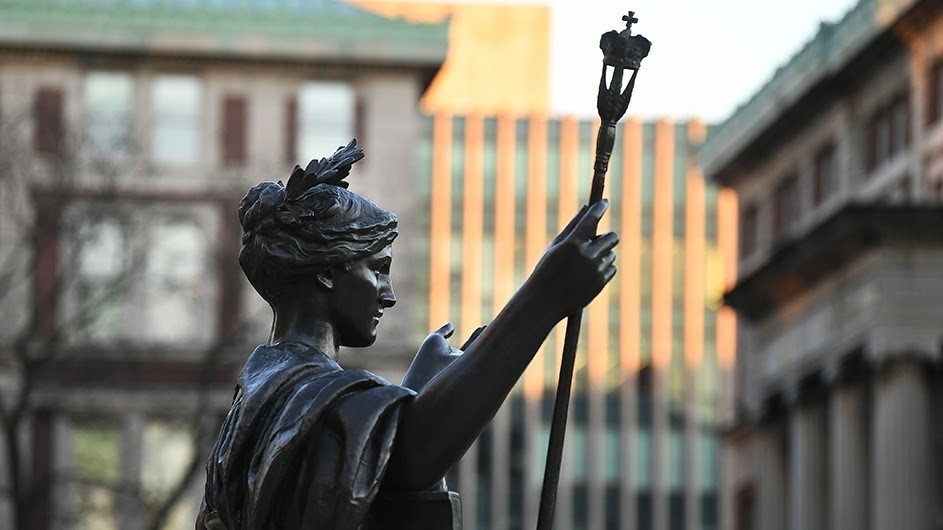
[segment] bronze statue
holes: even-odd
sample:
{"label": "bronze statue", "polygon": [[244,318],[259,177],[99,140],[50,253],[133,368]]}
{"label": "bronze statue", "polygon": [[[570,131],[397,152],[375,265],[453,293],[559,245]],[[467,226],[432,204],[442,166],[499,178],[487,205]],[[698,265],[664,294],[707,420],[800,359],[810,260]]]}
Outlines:
{"label": "bronze statue", "polygon": [[275,319],[269,344],[255,348],[239,377],[234,400],[209,459],[204,504],[196,524],[197,530],[399,528],[376,509],[377,499],[389,494],[442,490],[444,475],[463,455],[492,418],[550,331],[560,320],[586,306],[614,276],[616,233],[596,234],[597,223],[609,205],[605,199],[583,208],[553,241],[525,283],[492,322],[469,340],[462,355],[454,355],[446,340],[452,329],[447,326],[432,334],[421,346],[401,387],[362,370],[343,370],[336,360],[339,346],[366,347],[374,343],[380,317],[397,302],[391,284],[392,243],[398,232],[395,216],[345,188],[351,166],[364,155],[354,140],[331,156],[294,169],[286,185],[267,181],[251,189],[239,205],[239,216],[244,232],[239,261],[251,284],[274,309]]}

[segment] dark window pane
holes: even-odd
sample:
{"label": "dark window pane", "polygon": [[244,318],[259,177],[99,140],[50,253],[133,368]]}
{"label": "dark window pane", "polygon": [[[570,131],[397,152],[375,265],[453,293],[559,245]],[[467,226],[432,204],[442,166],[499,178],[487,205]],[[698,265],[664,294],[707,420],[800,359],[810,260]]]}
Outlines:
{"label": "dark window pane", "polygon": [[941,77],[943,74],[943,62],[937,61],[932,66],[928,79],[929,85],[928,89],[927,108],[927,124],[931,125],[937,122],[941,115],[943,115],[941,105],[943,105],[943,83]]}
{"label": "dark window pane", "polygon": [[751,483],[740,487],[736,492],[735,503],[735,530],[753,530],[754,513],[755,505],[755,488]]}
{"label": "dark window pane", "polygon": [[816,156],[814,166],[813,204],[817,206],[826,200],[834,193],[837,188],[837,166],[834,145],[830,144],[820,150]]}
{"label": "dark window pane", "polygon": [[892,156],[904,150],[909,143],[909,111],[908,98],[905,96],[899,96],[892,104],[889,117],[890,121],[890,142],[889,151]]}
{"label": "dark window pane", "polygon": [[685,511],[684,494],[683,493],[671,493],[669,497],[669,526],[670,530],[685,530]]}
{"label": "dark window pane", "polygon": [[740,227],[741,236],[740,241],[740,252],[741,258],[749,257],[756,249],[757,239],[757,209],[755,205],[750,205],[745,208],[743,212]]}
{"label": "dark window pane", "polygon": [[777,188],[774,195],[774,207],[773,234],[774,238],[779,236],[789,229],[789,228],[795,221],[798,215],[798,198],[797,179],[795,175],[790,175],[785,177]]}
{"label": "dark window pane", "polygon": [[618,485],[608,485],[605,490],[605,528],[608,530],[619,530],[620,526],[620,508],[619,504],[620,498],[620,491]]}
{"label": "dark window pane", "polygon": [[652,510],[652,496],[650,491],[642,491],[637,494],[637,508],[636,512],[637,516],[637,530],[652,530]]}

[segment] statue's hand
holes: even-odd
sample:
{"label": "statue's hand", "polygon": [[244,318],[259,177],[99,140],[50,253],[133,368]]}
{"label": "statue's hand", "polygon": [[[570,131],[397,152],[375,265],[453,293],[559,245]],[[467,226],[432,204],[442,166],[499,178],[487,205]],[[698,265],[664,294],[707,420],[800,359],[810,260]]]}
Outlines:
{"label": "statue's hand", "polygon": [[537,265],[527,283],[529,288],[537,292],[543,310],[554,311],[561,318],[580,310],[591,302],[616,273],[614,248],[619,242],[619,236],[613,232],[596,235],[599,220],[608,208],[608,200],[603,200],[580,210],[553,241]]}
{"label": "statue's hand", "polygon": [[462,347],[458,349],[451,347],[447,340],[454,333],[454,325],[450,321],[427,336],[420,347],[404,378],[402,386],[406,387],[418,392],[430,381],[457,358],[470,346],[483,330],[483,326],[476,329]]}

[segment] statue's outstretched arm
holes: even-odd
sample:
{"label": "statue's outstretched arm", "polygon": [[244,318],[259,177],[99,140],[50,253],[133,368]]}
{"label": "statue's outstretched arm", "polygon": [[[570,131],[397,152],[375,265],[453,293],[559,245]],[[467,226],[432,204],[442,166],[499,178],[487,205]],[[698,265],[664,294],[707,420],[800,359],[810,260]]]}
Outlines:
{"label": "statue's outstretched arm", "polygon": [[462,355],[424,386],[413,400],[405,405],[385,482],[387,487],[414,490],[427,488],[435,484],[461,457],[491,420],[553,327],[563,318],[587,305],[615,275],[613,247],[618,243],[618,236],[611,232],[596,236],[596,225],[608,206],[608,201],[601,201],[582,210],[554,240],[531,275],[503,309]]}

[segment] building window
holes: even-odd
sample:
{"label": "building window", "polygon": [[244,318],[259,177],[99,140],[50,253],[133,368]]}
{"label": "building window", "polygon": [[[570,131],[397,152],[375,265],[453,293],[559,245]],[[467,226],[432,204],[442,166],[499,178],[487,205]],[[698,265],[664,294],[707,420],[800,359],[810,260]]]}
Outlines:
{"label": "building window", "polygon": [[247,106],[245,96],[229,95],[223,100],[221,132],[221,148],[223,163],[231,166],[244,164],[246,160]]}
{"label": "building window", "polygon": [[130,74],[116,72],[91,72],[85,77],[84,93],[85,140],[88,147],[95,156],[124,155],[130,152],[133,91],[133,83]]}
{"label": "building window", "polygon": [[60,153],[64,135],[63,110],[63,97],[62,92],[59,88],[51,87],[40,87],[35,95],[34,104],[34,152],[45,155],[56,155]]}
{"label": "building window", "polygon": [[305,83],[298,94],[297,113],[297,133],[295,149],[295,157],[300,157],[302,162],[314,158],[321,158],[331,155],[339,146],[346,145],[354,135],[356,107],[356,99],[353,87],[349,83],[318,81]]}
{"label": "building window", "polygon": [[836,192],[837,188],[837,162],[834,144],[829,144],[818,151],[814,159],[813,178],[813,205],[817,206],[824,202]]}
{"label": "building window", "polygon": [[752,530],[754,526],[756,503],[756,489],[753,482],[749,482],[738,487],[735,496],[735,520],[734,522],[736,530]]}
{"label": "building window", "polygon": [[200,82],[196,77],[181,75],[167,75],[156,77],[152,87],[153,120],[152,141],[152,156],[156,162],[171,164],[191,164],[197,161],[201,150],[200,141]]}
{"label": "building window", "polygon": [[866,167],[868,171],[875,169],[906,149],[909,144],[909,100],[906,94],[902,94],[895,97],[888,103],[877,108],[869,120],[866,132]]}
{"label": "building window", "polygon": [[[140,424],[123,422],[117,418],[79,417],[71,420],[70,436],[71,462],[69,506],[70,513],[64,513],[67,528],[115,530],[119,528],[151,526],[151,519],[172,494],[184,492],[165,515],[159,528],[168,529],[186,528],[197,516],[194,500],[196,481],[181,484],[195,457],[194,450],[197,444],[191,428],[182,423],[150,418]],[[129,506],[138,508],[128,511]]]}
{"label": "building window", "polygon": [[773,228],[772,232],[774,238],[778,237],[788,230],[796,220],[799,213],[798,204],[798,189],[796,176],[793,174],[784,178],[774,192],[773,209]]}
{"label": "building window", "polygon": [[935,124],[943,115],[943,60],[937,60],[932,66],[929,78],[927,116],[927,121],[928,125]]}
{"label": "building window", "polygon": [[[121,286],[127,283],[126,274],[128,268],[126,238],[122,224],[118,218],[109,218],[82,222],[77,232],[78,250],[76,255],[78,276],[76,283],[76,326],[81,342],[102,342],[120,337],[122,316],[125,312],[123,290]],[[64,263],[64,267],[68,269],[70,264]]]}
{"label": "building window", "polygon": [[209,278],[207,249],[209,242],[203,229],[192,219],[178,219],[167,217],[150,221],[149,247],[146,253],[145,277],[143,283],[146,290],[144,297],[147,309],[146,320],[148,322],[146,340],[159,343],[174,343],[186,340],[199,340],[213,321],[207,318],[209,289],[207,283]]}
{"label": "building window", "polygon": [[[187,466],[193,461],[195,448],[197,444],[192,431],[187,425],[163,420],[151,420],[145,426],[142,434],[141,469],[141,492],[145,507],[149,513],[154,513],[159,506],[167,500],[169,494],[173,493],[187,472]],[[187,528],[196,517],[191,497],[184,496],[171,508],[163,527],[167,529],[180,528]]]}
{"label": "building window", "polygon": [[892,156],[902,152],[906,149],[909,144],[909,103],[908,98],[904,95],[900,95],[893,100],[889,107],[890,133],[890,150]]}
{"label": "building window", "polygon": [[[67,238],[76,238],[74,245],[78,267],[73,278],[65,278],[69,288],[65,290],[63,308],[71,338],[78,343],[107,343],[119,340],[129,340],[152,344],[208,343],[214,339],[214,305],[216,288],[210,257],[211,238],[206,227],[213,223],[195,212],[160,210],[156,207],[142,207],[135,210],[113,207],[109,217],[83,223],[93,205],[71,208],[66,219],[81,227],[76,234],[63,234]],[[59,265],[67,274],[73,266],[64,261]]]}
{"label": "building window", "polygon": [[117,521],[118,493],[121,480],[121,445],[122,432],[120,426],[115,422],[103,420],[78,420],[72,424],[72,490],[74,501],[75,516],[78,528],[114,529],[120,528]]}
{"label": "building window", "polygon": [[757,242],[757,225],[758,213],[756,205],[750,205],[744,208],[741,218],[740,225],[740,253],[741,259],[749,257],[756,250]]}

